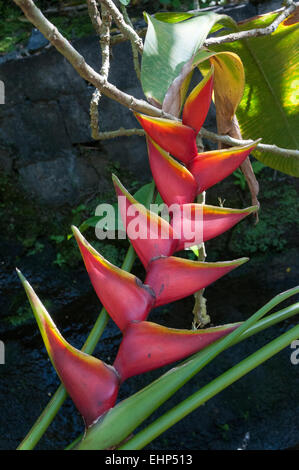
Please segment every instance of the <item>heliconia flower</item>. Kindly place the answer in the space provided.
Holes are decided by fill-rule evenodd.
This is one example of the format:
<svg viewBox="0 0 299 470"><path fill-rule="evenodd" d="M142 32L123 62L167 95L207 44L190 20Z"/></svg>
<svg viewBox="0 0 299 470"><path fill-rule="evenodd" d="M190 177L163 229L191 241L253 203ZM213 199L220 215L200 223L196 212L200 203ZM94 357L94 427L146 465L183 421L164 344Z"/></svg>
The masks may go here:
<svg viewBox="0 0 299 470"><path fill-rule="evenodd" d="M206 118L210 105L212 97L213 87L214 67L212 66L209 72L204 78L190 93L184 105L182 116L182 121L178 121L162 118L151 117L140 113L135 112L134 114L148 136L167 152L176 158L187 164L197 155L196 137Z"/></svg>
<svg viewBox="0 0 299 470"><path fill-rule="evenodd" d="M143 205L138 203L123 186L115 175L113 175L113 181L117 195L125 198L125 204L121 204L120 210L124 226L132 244L138 256L146 269L151 259L161 255L168 256L174 252L179 240L176 238L172 228L168 222L160 217L156 214L146 209ZM135 230L138 230L138 235Z"/></svg>
<svg viewBox="0 0 299 470"><path fill-rule="evenodd" d="M70 345L62 336L45 308L28 282L21 273L17 270L18 274L25 289L41 333L48 353L52 363L72 400L83 417L86 427L91 426L97 419L114 406L117 396L120 382L118 373L113 367L94 357L86 354Z"/></svg>
<svg viewBox="0 0 299 470"><path fill-rule="evenodd" d="M248 258L241 258L233 261L217 262L207 262L193 261L181 258L173 257L161 257L152 261L148 269L145 281L154 291L156 297L155 306L163 305L188 296L199 290L204 288L224 275L248 261Z"/></svg>
<svg viewBox="0 0 299 470"><path fill-rule="evenodd" d="M115 266L98 253L85 239L76 227L73 226L72 229L80 250L88 273L92 284L101 302L113 320L123 332L130 322L135 321L145 320L154 303L155 299L154 294L149 287L144 285L137 277Z"/></svg>
<svg viewBox="0 0 299 470"><path fill-rule="evenodd" d="M179 207L180 217L176 211L176 216L172 219L171 224L175 232L181 234L179 243L176 249L177 252L184 249L188 246L192 246L197 244L198 235L197 232L199 223L201 226L201 242L205 242L220 235L231 228L250 214L258 210L258 206L253 206L243 209L236 209L191 203ZM191 237L185 237L186 234L191 234Z"/></svg>
<svg viewBox="0 0 299 470"><path fill-rule="evenodd" d="M213 342L226 335L238 327L240 323L231 324L199 330L182 330L164 327L150 322L133 323L126 331L122 340L114 365L120 376L121 382L128 378L169 364L184 358L204 348Z"/></svg>
<svg viewBox="0 0 299 470"><path fill-rule="evenodd" d="M168 205L176 203L183 204L194 202L195 197L199 194L228 176L239 167L256 146L258 141L248 145L200 153L190 160L187 165L187 168L174 159L155 142L151 139L147 137L149 162L152 174L159 192L164 202Z"/></svg>
<svg viewBox="0 0 299 470"><path fill-rule="evenodd" d="M214 82L214 68L212 64L210 70L201 82L192 90L187 99L184 105L182 117L182 123L194 129L198 134L205 120L208 113L211 102Z"/></svg>

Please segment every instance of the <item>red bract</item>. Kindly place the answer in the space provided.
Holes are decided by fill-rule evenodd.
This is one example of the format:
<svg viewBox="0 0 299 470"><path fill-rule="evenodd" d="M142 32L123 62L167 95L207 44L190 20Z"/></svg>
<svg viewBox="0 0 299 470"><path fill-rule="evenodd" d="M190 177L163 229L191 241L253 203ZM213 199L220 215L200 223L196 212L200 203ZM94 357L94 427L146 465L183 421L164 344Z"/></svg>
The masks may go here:
<svg viewBox="0 0 299 470"><path fill-rule="evenodd" d="M99 298L113 320L121 330L125 329L130 321L145 320L154 302L154 293L148 288L135 276L113 265L100 255L85 239L76 227L72 227L73 232L79 247L88 273L92 284Z"/></svg>
<svg viewBox="0 0 299 470"><path fill-rule="evenodd" d="M148 270L145 282L154 290L156 298L155 302L155 306L166 304L190 295L212 283L235 268L248 261L248 258L242 258L234 261L211 263L187 260L182 258L172 257L161 257L152 261Z"/></svg>
<svg viewBox="0 0 299 470"><path fill-rule="evenodd" d="M248 145L219 150L200 153L190 162L188 166L189 170L193 175L198 185L198 192L204 191L214 185L228 176L238 168L252 151L254 150L258 142L257 141Z"/></svg>
<svg viewBox="0 0 299 470"><path fill-rule="evenodd" d="M81 414L87 428L100 416L114 406L117 397L119 386L119 378L118 374L114 368L97 359L78 350L69 344L62 336L45 308L24 276L18 271L19 276L29 299L48 353L53 365L65 387Z"/></svg>
<svg viewBox="0 0 299 470"><path fill-rule="evenodd" d="M213 78L214 70L212 66L210 71L206 76L193 90L189 95L184 105L183 112L182 122L161 118L156 118L138 113L135 113L135 116L147 134L160 146L172 155L185 163L187 163L197 155L196 136L206 118L210 106L213 88Z"/></svg>
<svg viewBox="0 0 299 470"><path fill-rule="evenodd" d="M135 200L131 194L126 190L117 177L113 174L113 180L117 195L125 198L125 204L121 203L121 216L128 235L133 246L146 269L152 259L162 256L170 256L174 253L183 249L187 245L191 246L206 241L219 235L232 227L238 222L248 215L257 210L257 206L253 206L245 209L235 209L213 206L197 204L174 204L168 208L169 210L170 223L149 210ZM140 236L133 228L138 227ZM191 238L187 238L186 235L191 235ZM137 239L132 237L137 235ZM198 237L202 237L198 242Z"/></svg>
<svg viewBox="0 0 299 470"><path fill-rule="evenodd" d="M180 206L179 213L176 211L176 217L172 219L171 224L175 232L181 232L181 237L176 251L180 251L188 246L194 246L196 243L196 227L198 227L200 219L202 222L202 241L204 242L216 237L231 228L240 221L252 213L258 211L258 206L253 206L243 209L236 209L192 203ZM187 233L194 234L194 238L186 238L183 236Z"/></svg>
<svg viewBox="0 0 299 470"><path fill-rule="evenodd" d="M113 175L113 180L117 196L124 198L124 205L122 202L120 210L124 226L132 244L138 256L146 269L150 260L155 257L163 255L167 256L173 253L178 242L171 226L166 221L137 202L124 187L115 175Z"/></svg>
<svg viewBox="0 0 299 470"><path fill-rule="evenodd" d="M148 135L156 142L175 157L185 162L189 161L197 155L196 136L196 131L190 127L185 125L178 121L172 121L168 119L152 117L137 113L135 113L135 116Z"/></svg>
<svg viewBox="0 0 299 470"><path fill-rule="evenodd" d="M197 132L199 132L205 120L208 113L212 97L213 88L214 80L214 68L215 67L211 66L210 70L204 78L192 91L189 95L184 105L182 117L182 123L192 128Z"/></svg>
<svg viewBox="0 0 299 470"><path fill-rule="evenodd" d="M198 192L198 186L194 177L187 168L179 163L160 147L150 138L147 138L148 153L150 166L153 177L158 190L164 202L169 206L173 204L184 204L193 202Z"/></svg>
<svg viewBox="0 0 299 470"><path fill-rule="evenodd" d="M255 149L257 142L244 146L232 147L232 148L200 153L193 158L189 159L186 167L175 160L164 150L152 140L148 137L148 151L150 167L158 190L164 202L168 205L176 203L184 204L193 202L196 196L228 176L239 167L251 152Z"/></svg>
<svg viewBox="0 0 299 470"><path fill-rule="evenodd" d="M122 382L128 378L166 365L170 363L184 358L202 349L218 339L228 334L241 324L237 324L229 325L201 330L181 330L169 328L152 323L143 321L144 322L134 323L125 331L114 365L119 374Z"/></svg>

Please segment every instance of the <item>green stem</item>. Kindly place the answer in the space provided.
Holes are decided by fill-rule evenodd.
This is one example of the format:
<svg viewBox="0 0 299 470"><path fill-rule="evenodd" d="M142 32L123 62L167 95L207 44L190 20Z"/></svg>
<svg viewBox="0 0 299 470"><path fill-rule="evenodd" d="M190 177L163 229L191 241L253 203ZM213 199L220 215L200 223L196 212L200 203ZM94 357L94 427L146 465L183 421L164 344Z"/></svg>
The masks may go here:
<svg viewBox="0 0 299 470"><path fill-rule="evenodd" d="M66 399L68 395L63 385L61 384L31 429L16 450L32 450L39 441L53 420ZM97 320L81 350L88 354L92 354L109 320L109 315L103 307ZM126 271L130 272L136 259L136 255L132 245L130 245L122 265L121 268ZM155 185L153 180L147 199L146 205L148 208L152 201L155 189Z"/></svg>
<svg viewBox="0 0 299 470"><path fill-rule="evenodd" d="M119 448L120 450L141 449L150 442L156 438L161 434L200 406L258 366L279 352L293 341L299 337L299 325L297 325L263 347L212 381L195 393L180 403L160 417L146 428L140 432Z"/></svg>
<svg viewBox="0 0 299 470"><path fill-rule="evenodd" d="M171 370L140 391L131 396L117 405L101 420L92 427L87 430L85 437L76 448L79 449L106 449L114 446L121 442L133 431L162 404L198 372L224 350L231 346L245 331L252 327L265 315L277 305L293 295L299 294L299 286L276 296L236 329L228 335L207 347L183 363L178 367Z"/></svg>

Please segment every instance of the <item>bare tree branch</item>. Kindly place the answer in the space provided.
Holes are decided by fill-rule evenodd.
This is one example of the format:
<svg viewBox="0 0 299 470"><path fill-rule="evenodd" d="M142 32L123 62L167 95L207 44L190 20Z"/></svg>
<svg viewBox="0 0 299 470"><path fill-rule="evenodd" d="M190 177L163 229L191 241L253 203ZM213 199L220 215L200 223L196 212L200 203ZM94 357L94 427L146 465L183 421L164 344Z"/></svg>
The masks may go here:
<svg viewBox="0 0 299 470"><path fill-rule="evenodd" d="M140 80L141 76L140 66L139 59L138 49L134 41L131 40L131 44L133 57L134 68L138 79ZM125 5L121 4L121 9L124 19L126 22L128 24L134 29L131 21L126 9ZM138 34L137 31L136 34Z"/></svg>
<svg viewBox="0 0 299 470"><path fill-rule="evenodd" d="M97 34L100 36L101 32L102 21L98 10L96 0L87 0L87 4L88 10L89 15L94 28Z"/></svg>
<svg viewBox="0 0 299 470"><path fill-rule="evenodd" d="M209 131L202 127L199 133L200 136L204 138L212 141L218 143L220 142L229 146L242 146L251 144L255 141L251 140L242 140L231 137L227 135L222 135ZM286 157L290 156L295 157L299 159L299 151L291 149L281 148L275 145L264 144L262 143L258 143L256 149L262 152L268 152L272 153ZM123 136L128 136L135 135L144 136L145 134L143 129L136 128L128 129L121 128L113 131L103 132L99 134L99 140L106 139Z"/></svg>
<svg viewBox="0 0 299 470"><path fill-rule="evenodd" d="M103 4L101 9L102 13L102 24L100 32L100 41L102 53L102 65L100 73L106 81L108 78L110 66L110 31L112 19L110 14L107 8Z"/></svg>
<svg viewBox="0 0 299 470"><path fill-rule="evenodd" d="M89 13L92 18L93 16L93 23L97 33L100 38L100 42L102 54L101 76L107 81L109 73L110 63L110 29L112 20L108 10L104 5L101 6L102 18L101 20L100 15L95 0L87 0L89 8ZM96 88L92 96L90 104L90 118L91 134L94 139L98 138L99 130L99 116L98 107L101 96L101 92Z"/></svg>
<svg viewBox="0 0 299 470"><path fill-rule="evenodd" d="M131 26L125 21L123 16L115 5L112 0L100 0L102 4L104 4L110 12L112 16L115 23L121 32L131 40L136 46L142 55L143 49L143 42L142 40Z"/></svg>
<svg viewBox="0 0 299 470"><path fill-rule="evenodd" d="M131 136L136 135L145 137L145 133L143 129L137 128L126 129L122 127L117 130L98 133L98 136L94 139L99 140L104 140L125 136Z"/></svg>
<svg viewBox="0 0 299 470"><path fill-rule="evenodd" d="M121 42L127 41L128 39L126 36L121 33L116 33L118 34L111 35L111 45L117 44ZM136 30L136 33L141 37L145 36L147 29L148 28L144 27L142 28L138 28L140 29Z"/></svg>
<svg viewBox="0 0 299 470"><path fill-rule="evenodd" d="M294 12L298 4L291 2L275 19L270 25L264 28L258 28L247 31L238 32L219 37L208 38L204 43L204 46L209 47L209 46L238 41L244 39L269 35L273 33L278 27L290 14Z"/></svg>

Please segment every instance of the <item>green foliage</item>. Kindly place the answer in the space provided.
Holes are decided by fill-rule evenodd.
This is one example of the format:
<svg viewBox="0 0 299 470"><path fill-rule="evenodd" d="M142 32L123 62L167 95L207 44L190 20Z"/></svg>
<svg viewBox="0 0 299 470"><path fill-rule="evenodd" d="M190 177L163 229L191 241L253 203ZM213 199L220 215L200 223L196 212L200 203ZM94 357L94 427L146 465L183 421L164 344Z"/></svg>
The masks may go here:
<svg viewBox="0 0 299 470"><path fill-rule="evenodd" d="M273 180L273 176L268 176L261 180L262 190L260 196L261 208L259 212L259 223L255 225L248 219L234 228L229 245L229 249L235 254L245 252L251 255L259 253L265 253L269 250L274 251L282 251L286 246L292 232L295 233L299 231L299 217L298 198L296 190L288 181L281 182ZM263 185L263 181L268 181L267 186Z"/></svg>
<svg viewBox="0 0 299 470"><path fill-rule="evenodd" d="M29 38L32 27L29 23L23 23L18 19L21 17L20 10L11 2L4 1L0 1L0 54L3 53L9 52L14 49L15 45Z"/></svg>
<svg viewBox="0 0 299 470"><path fill-rule="evenodd" d="M247 186L246 178L240 168L239 168L233 173L235 177L235 179L234 184L240 186L243 191L246 190ZM255 174L256 175L258 175L266 166L266 165L259 161L255 161L253 162L252 163L252 167Z"/></svg>

